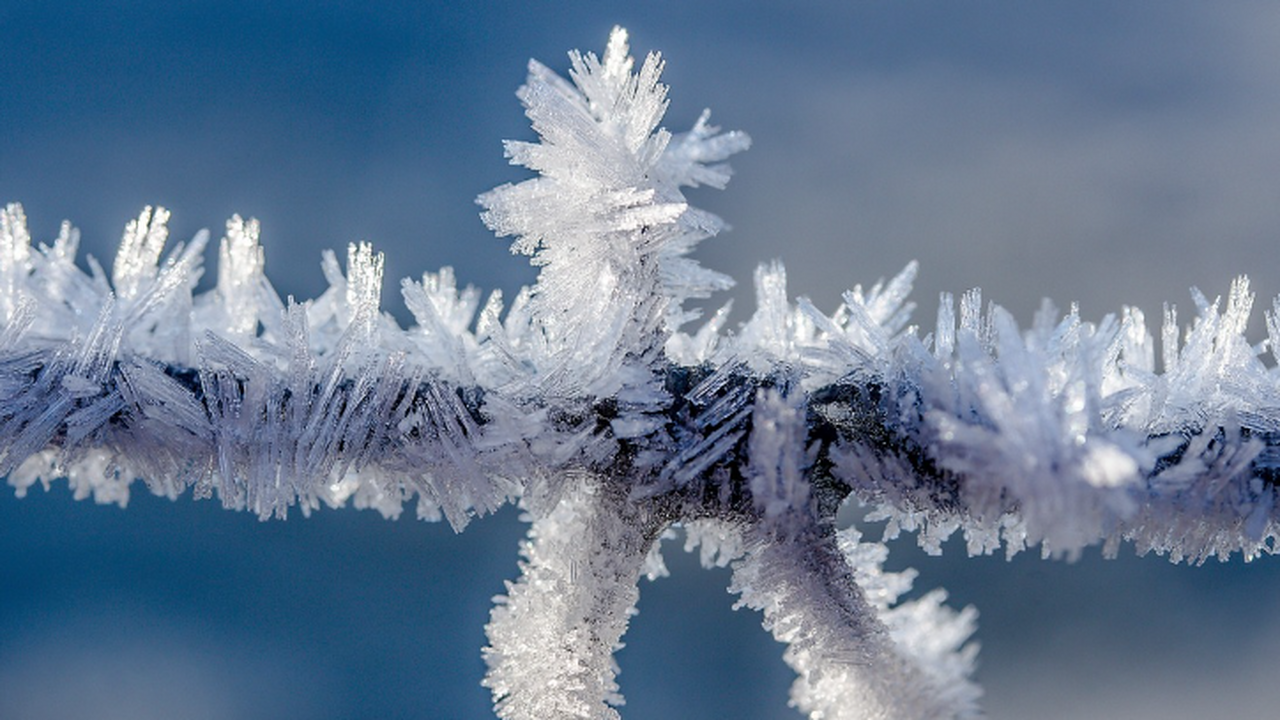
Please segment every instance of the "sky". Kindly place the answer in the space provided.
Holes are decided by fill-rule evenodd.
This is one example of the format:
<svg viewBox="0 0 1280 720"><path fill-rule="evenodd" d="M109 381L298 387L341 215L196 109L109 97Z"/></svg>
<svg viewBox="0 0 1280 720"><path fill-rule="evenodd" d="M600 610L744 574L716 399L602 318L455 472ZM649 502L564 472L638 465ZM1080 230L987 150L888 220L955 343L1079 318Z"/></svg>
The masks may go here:
<svg viewBox="0 0 1280 720"><path fill-rule="evenodd" d="M261 220L269 274L280 293L308 299L324 289L319 252L367 239L388 256L384 307L405 321L396 280L452 264L461 281L512 292L535 274L478 220L477 193L526 176L503 159L500 140L532 138L514 93L530 56L564 72L570 48L600 51L613 24L629 28L636 54L661 50L672 93L665 126L680 132L709 107L715 123L753 136L727 191L694 190L690 200L725 217L734 230L703 244L701 262L737 278L735 318L748 317L752 268L776 257L786 262L791 291L833 310L842 292L921 261L916 322L933 325L938 293L978 287L1025 323L1046 297L1093 320L1132 304L1156 322L1166 301L1191 312L1189 287L1224 295L1233 276L1248 272L1263 309L1280 291L1280 266L1272 260L1280 226L1280 9L1263 3L737 2L626 3L71 2L0 3L0 201L24 203L36 240L50 242L64 218L83 231L82 250L109 264L124 224L149 203L171 208L173 239L220 228L233 212ZM516 573L516 548L524 527L510 508L455 535L447 526L341 510L264 524L208 501L154 499L139 489L127 510L73 502L64 484L21 500L0 495L0 717L234 718L490 717L480 652L490 601ZM1280 701L1270 670L1280 638L1280 568L1271 559L1187 568L1125 550L1112 562L1090 555L1074 565L1031 557L967 559L959 546L927 559L907 541L895 544L891 563L919 567L921 589L946 586L956 604L977 604L985 706L992 718L1187 718L1267 715ZM731 612L726 573L703 571L674 544L667 553L673 577L646 584L620 659L626 718L784 718L791 674L753 612Z"/></svg>

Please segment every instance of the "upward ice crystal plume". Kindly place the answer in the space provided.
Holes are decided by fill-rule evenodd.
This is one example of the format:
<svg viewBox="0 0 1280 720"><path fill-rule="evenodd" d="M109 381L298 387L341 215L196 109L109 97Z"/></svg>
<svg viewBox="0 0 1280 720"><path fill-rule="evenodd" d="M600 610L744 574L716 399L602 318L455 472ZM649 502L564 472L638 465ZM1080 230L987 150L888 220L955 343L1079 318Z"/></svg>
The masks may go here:
<svg viewBox="0 0 1280 720"><path fill-rule="evenodd" d="M731 565L739 604L758 609L798 674L791 703L813 718L944 718L977 716L972 610L950 611L940 590L903 602L914 574L883 571L884 546L835 527L836 509L851 496L934 552L958 530L972 554L1039 546L1045 555L1071 557L1093 543L1114 554L1122 541L1188 562L1275 553L1280 455L1280 377L1258 357L1264 347L1280 353L1280 299L1257 348L1243 338L1253 299L1243 278L1233 285L1225 306L1193 291L1197 318L1184 331L1172 306L1162 319L1160 369L1143 315L1132 308L1093 324L1046 304L1028 331L974 292L942 299L935 330L922 338L909 319L914 263L888 283L850 290L831 316L788 296L782 266L762 266L755 275L759 309L736 333L722 333L727 307L690 335L681 329L695 317L682 303L728 286L728 277L699 268L686 254L723 223L686 203L681 187L727 183L725 159L749 144L741 133L720 133L704 115L690 132L674 137L658 127L667 103L657 54L634 69L623 30L614 30L603 59L571 53L571 83L534 61L520 95L541 142L507 144L508 157L539 175L481 196L485 222L542 268L538 282L510 304L458 287L450 269L402 284L416 326L403 330L378 308L383 261L367 244L350 247L345 273L331 252L321 263L331 288L313 302L282 301L265 277L257 222L232 218L220 247L217 286L193 298L205 236L165 254L167 211L147 208L129 225L109 276L90 259L88 274L74 264L79 234L66 223L52 246L33 246L19 205L0 215L0 471L19 493L65 476L77 496L124 505L134 479L171 498L187 489L265 518L351 501L393 517L414 496L419 517L446 518L456 529L509 501L521 502L532 521L520 568L493 611L485 657L497 714L504 718L612 718L621 702L613 657L636 601L639 577L663 575L659 542L680 525L706 565Z"/></svg>

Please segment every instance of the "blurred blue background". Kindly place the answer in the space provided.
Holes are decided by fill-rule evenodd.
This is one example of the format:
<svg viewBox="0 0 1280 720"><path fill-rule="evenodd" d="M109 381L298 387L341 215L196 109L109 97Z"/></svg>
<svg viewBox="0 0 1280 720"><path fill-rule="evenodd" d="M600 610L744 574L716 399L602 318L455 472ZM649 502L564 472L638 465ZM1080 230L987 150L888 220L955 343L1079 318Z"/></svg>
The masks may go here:
<svg viewBox="0 0 1280 720"><path fill-rule="evenodd" d="M937 292L978 286L1026 323L1042 297L1079 302L1087 319L1136 304L1154 321L1164 300L1189 308L1188 286L1223 294L1233 274L1249 272L1262 299L1280 292L1275 250L1280 231L1280 7L1268 4L705 2L451 3L9 3L0 6L0 200L24 202L36 239L48 242L66 217L84 231L83 250L109 263L122 227L146 203L172 208L174 239L221 226L232 212L261 219L269 273L280 292L310 298L323 289L319 250L367 238L387 254L386 306L404 320L396 279L452 264L463 282L512 291L534 275L478 222L475 195L523 175L503 162L499 140L531 136L514 95L530 56L563 71L568 48L601 50L611 25L628 26L636 53L662 50L672 91L667 127L686 129L706 106L720 125L750 132L755 142L726 193L696 191L692 201L724 216L736 229L705 244L703 262L739 278L737 320L750 313L749 274L757 261L785 259L793 290L830 310L843 290L921 261L918 322L932 326ZM454 536L447 526L344 510L266 523L185 497L174 503L137 493L126 510L72 502L64 484L21 500L0 496L0 718L490 718L480 653L490 600L515 573L520 524L511 508ZM1274 717L1280 702L1273 669L1280 640L1280 567L1273 559L1187 569L1154 557L1057 563L1021 558L923 558L909 540L895 544L893 566L917 565L922 589L945 585L956 603L978 605L985 707L995 719ZM726 572L705 572L674 546L667 554L674 576L646 585L620 660L627 718L784 718L791 674L754 613L730 611Z"/></svg>

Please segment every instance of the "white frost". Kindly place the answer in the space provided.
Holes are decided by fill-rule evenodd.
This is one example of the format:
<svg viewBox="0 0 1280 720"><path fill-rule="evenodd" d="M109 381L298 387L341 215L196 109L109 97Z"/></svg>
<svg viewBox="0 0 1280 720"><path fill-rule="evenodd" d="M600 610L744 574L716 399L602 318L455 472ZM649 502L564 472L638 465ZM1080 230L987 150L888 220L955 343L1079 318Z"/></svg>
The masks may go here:
<svg viewBox="0 0 1280 720"><path fill-rule="evenodd" d="M727 158L750 145L746 135L712 127L705 112L689 132L674 136L660 126L668 102L656 53L635 67L624 30L614 30L603 58L571 52L569 81L534 61L519 95L540 141L506 143L507 156L537 176L481 195L484 222L540 268L539 280L510 301L462 288L448 267L400 286L416 326L403 330L380 307L384 260L368 243L350 245L345 266L329 251L320 264L330 287L315 301L281 300L266 277L258 222L234 217L226 224L214 289L194 296L206 232L166 252L168 210L147 208L126 229L111 270L75 265L78 233L66 223L52 245L33 245L20 205L0 211L0 472L21 496L36 484L66 477L76 497L124 505L135 480L170 498L185 491L269 518L347 502L395 517L412 501L420 518L448 520L456 529L508 502L520 502L532 524L520 572L492 613L485 657L498 714L506 719L615 718L621 701L613 658L638 595L637 579L665 574L656 543L681 524L706 565L732 565L740 605L759 609L798 675L791 702L812 718L975 717L973 610L950 611L940 590L903 602L914 574L883 572L884 546L835 527L836 509L850 496L872 505L890 535L912 530L930 553L959 532L969 553L1039 551L1072 558L1093 544L1113 554L1123 542L1190 562L1277 552L1280 469L1280 373L1258 357L1267 345L1280 358L1280 298L1267 316L1268 340L1255 347L1244 336L1254 297L1241 277L1224 302L1193 291L1194 321L1185 330L1169 305L1160 328L1160 368L1152 333L1134 308L1092 323L1046 303L1027 330L977 291L942 297L934 330L923 338L911 323L914 262L890 281L851 288L833 314L789 295L782 263L763 264L754 276L759 308L744 324L730 328L727 305L690 333L688 300L706 298L733 282L688 257L697 243L725 229L722 220L689 205L681 188L728 183Z"/></svg>

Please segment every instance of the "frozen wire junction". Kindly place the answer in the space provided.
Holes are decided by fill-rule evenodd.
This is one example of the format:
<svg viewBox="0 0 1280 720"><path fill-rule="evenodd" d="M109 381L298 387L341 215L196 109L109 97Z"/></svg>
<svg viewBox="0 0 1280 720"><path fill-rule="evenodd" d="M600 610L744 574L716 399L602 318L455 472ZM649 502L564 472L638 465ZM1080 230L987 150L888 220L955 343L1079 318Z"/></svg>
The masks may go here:
<svg viewBox="0 0 1280 720"><path fill-rule="evenodd" d="M344 269L331 252L322 261L330 288L313 302L282 301L265 277L257 222L233 217L220 244L216 287L194 296L206 234L165 253L167 211L149 208L128 226L109 274L90 258L87 274L75 264L78 233L67 223L51 245L33 245L19 205L0 213L0 472L19 493L65 476L77 497L124 505L134 480L169 498L185 491L269 518L348 502L396 517L408 501L424 519L446 518L456 529L508 502L519 502L532 520L517 579L493 609L484 656L496 712L503 719L612 718L621 702L613 657L638 596L638 579L664 574L658 542L678 525L706 565L731 565L739 605L759 609L797 675L791 703L812 718L945 718L978 716L972 609L951 610L940 589L905 602L914 574L882 571L886 547L835 525L836 510L851 497L934 552L958 531L972 554L1039 548L1044 555L1072 557L1091 544L1115 554L1123 542L1185 562L1275 553L1280 475L1280 377L1260 357L1280 350L1280 299L1267 318L1268 337L1255 347L1243 337L1254 299L1242 277L1222 302L1193 291L1194 315L1184 328L1171 305L1159 324L1159 348L1141 313L1131 308L1092 324L1046 304L1028 330L975 292L942 297L934 328L910 325L913 264L890 282L851 289L833 314L789 296L780 264L756 271L757 311L731 332L727 306L704 320L686 306L732 284L687 257L698 242L724 229L719 218L688 205L681 188L728 183L727 158L750 144L745 134L719 131L705 114L689 132L673 136L659 126L667 103L657 54L635 65L622 30L614 30L603 58L572 53L569 81L534 61L519 94L540 142L507 142L506 155L536 177L480 196L484 221L541 269L537 283L509 300L459 288L449 268L401 284L416 326L403 330L379 308L383 260L367 245L351 246Z"/></svg>

